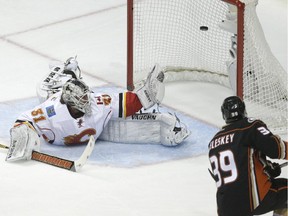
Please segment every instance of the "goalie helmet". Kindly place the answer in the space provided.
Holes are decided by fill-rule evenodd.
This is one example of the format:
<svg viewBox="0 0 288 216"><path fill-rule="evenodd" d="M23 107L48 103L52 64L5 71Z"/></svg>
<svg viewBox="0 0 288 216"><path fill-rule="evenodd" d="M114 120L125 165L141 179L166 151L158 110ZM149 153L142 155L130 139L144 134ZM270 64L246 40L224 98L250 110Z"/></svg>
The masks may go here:
<svg viewBox="0 0 288 216"><path fill-rule="evenodd" d="M245 104L239 97L235 96L233 96L226 98L223 102L222 107L221 105L221 110L223 118L227 124L231 123L238 120L242 119L247 116L246 111Z"/></svg>
<svg viewBox="0 0 288 216"><path fill-rule="evenodd" d="M64 103L82 112L83 113L90 114L91 112L91 99L90 94L91 92L88 86L82 81L81 80L72 78L73 79L68 80L63 86L62 91L62 99Z"/></svg>

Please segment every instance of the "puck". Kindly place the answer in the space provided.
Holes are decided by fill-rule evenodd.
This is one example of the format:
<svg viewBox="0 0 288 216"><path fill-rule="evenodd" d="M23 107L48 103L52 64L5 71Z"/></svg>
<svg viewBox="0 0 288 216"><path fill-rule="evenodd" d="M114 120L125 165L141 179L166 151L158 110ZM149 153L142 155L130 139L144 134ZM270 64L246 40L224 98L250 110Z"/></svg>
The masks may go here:
<svg viewBox="0 0 288 216"><path fill-rule="evenodd" d="M200 30L203 31L207 31L208 29L208 27L206 26L200 26Z"/></svg>

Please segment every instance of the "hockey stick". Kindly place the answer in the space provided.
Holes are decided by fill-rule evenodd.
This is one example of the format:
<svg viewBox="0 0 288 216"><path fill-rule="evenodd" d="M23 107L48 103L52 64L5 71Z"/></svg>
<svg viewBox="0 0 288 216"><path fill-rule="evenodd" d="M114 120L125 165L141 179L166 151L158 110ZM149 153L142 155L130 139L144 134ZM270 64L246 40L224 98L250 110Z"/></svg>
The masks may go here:
<svg viewBox="0 0 288 216"><path fill-rule="evenodd" d="M3 144L0 144L0 148L9 149L9 147Z"/></svg>
<svg viewBox="0 0 288 216"><path fill-rule="evenodd" d="M91 154L94 148L95 144L95 140L93 136L90 136L89 141L82 154L79 159L78 159L74 161L65 159L47 154L36 151L32 151L32 155L31 159L37 161L45 163L51 165L61 168L76 172L78 172L84 165ZM10 149L9 148L9 147L5 145L1 144L0 143L0 148Z"/></svg>
<svg viewBox="0 0 288 216"><path fill-rule="evenodd" d="M279 165L280 167L281 168L282 168L288 165L288 162L285 162Z"/></svg>

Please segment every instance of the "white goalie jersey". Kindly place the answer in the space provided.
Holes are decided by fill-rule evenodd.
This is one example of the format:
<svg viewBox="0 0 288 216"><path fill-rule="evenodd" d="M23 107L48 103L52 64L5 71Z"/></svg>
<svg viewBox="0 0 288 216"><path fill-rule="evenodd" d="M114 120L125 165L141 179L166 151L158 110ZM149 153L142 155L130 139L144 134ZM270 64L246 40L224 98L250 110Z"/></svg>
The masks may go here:
<svg viewBox="0 0 288 216"><path fill-rule="evenodd" d="M117 110L113 110L113 103L108 104L104 104L103 101L105 99L102 94L97 94L93 95L91 105L91 115L84 115L81 117L76 119L72 118L65 104L61 103L61 91L56 93L51 97L43 103L37 106L32 110L27 111L23 113L18 117L18 121L27 121L32 122L38 133L49 143L59 145L69 145L87 143L90 135L93 135L96 140L102 132L108 121L109 121L113 114L118 115ZM113 102L118 99L110 98ZM105 97L109 97L106 94Z"/></svg>
<svg viewBox="0 0 288 216"><path fill-rule="evenodd" d="M38 133L43 137L45 141L51 144L62 145L70 145L87 143L91 134L95 139L99 139L113 142L124 143L162 144L168 146L174 146L183 142L190 134L190 132L185 125L182 124L177 117L168 113L143 113L137 114L124 118L119 118L119 113L116 107L119 102L116 97L112 99L113 103L104 105L102 101L107 100L107 94L104 99L102 94L95 95L91 104L91 114L75 119L71 117L66 105L60 102L61 92L58 92L43 103L37 106L32 110L26 111L18 117L18 120L32 122Z"/></svg>

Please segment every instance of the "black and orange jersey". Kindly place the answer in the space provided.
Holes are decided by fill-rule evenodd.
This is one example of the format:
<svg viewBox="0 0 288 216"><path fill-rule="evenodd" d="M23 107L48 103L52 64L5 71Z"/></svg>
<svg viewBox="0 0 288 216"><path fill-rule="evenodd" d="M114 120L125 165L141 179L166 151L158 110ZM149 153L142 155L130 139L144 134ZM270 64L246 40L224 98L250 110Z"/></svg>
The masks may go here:
<svg viewBox="0 0 288 216"><path fill-rule="evenodd" d="M266 156L276 159L287 159L287 142L282 141L278 136L273 135L262 121L249 118L245 118L225 126L213 138L209 144L209 158L211 165L213 178L216 182L217 190L217 203L219 215L245 215L257 207L268 191L271 185L269 178L263 171L266 161Z"/></svg>

